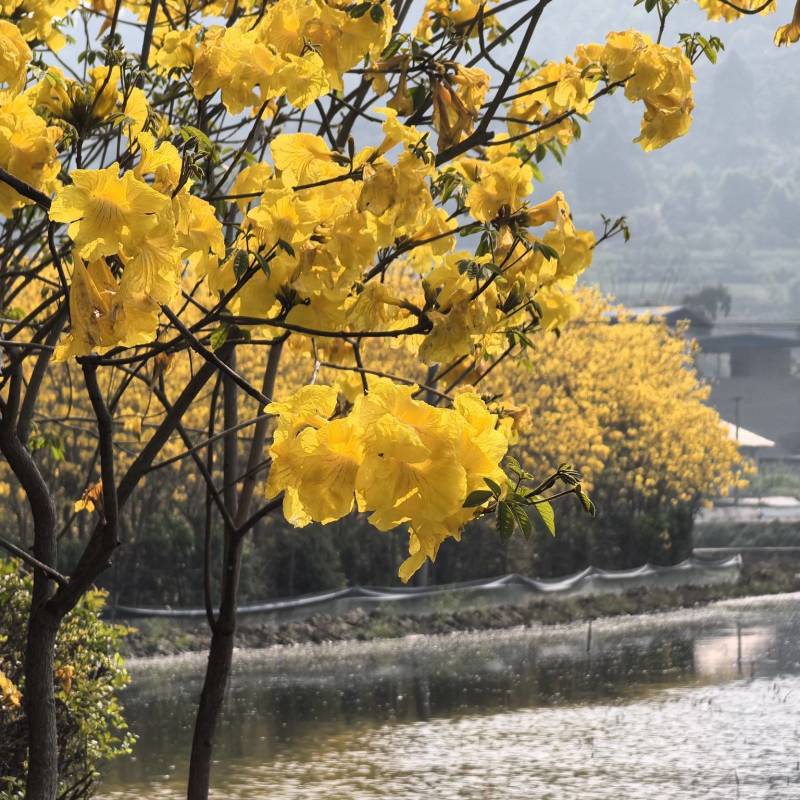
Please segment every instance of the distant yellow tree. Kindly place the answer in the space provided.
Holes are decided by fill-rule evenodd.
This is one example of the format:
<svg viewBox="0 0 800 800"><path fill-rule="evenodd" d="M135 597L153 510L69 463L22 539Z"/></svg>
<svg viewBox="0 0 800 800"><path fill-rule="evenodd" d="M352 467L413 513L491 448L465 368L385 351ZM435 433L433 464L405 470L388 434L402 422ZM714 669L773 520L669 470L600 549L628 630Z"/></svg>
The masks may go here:
<svg viewBox="0 0 800 800"><path fill-rule="evenodd" d="M528 355L524 369L503 367L488 376L482 389L526 403L530 419L522 427L519 459L529 470L545 472L547 465L570 459L578 465L599 509L599 519L593 524L597 558L608 560L607 566L634 565L659 554L668 560L675 547L681 555L679 538L690 530L692 516L704 498L726 494L748 468L715 410L706 404L711 389L697 375L694 365L694 344L680 328L673 332L662 320L633 318L592 290L579 292L580 315L552 340ZM580 520L567 515L560 525L559 540L554 547L570 547L563 539L583 527ZM648 535L661 539L655 542L648 541Z"/></svg>

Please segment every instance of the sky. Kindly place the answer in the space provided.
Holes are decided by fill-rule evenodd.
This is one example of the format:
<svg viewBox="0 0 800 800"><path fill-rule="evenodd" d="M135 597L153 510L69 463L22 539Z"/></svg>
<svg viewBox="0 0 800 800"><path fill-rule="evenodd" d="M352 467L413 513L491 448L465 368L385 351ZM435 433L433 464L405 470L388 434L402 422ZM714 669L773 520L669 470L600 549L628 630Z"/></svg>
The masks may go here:
<svg viewBox="0 0 800 800"><path fill-rule="evenodd" d="M579 224L596 228L600 213L628 216L634 238L628 246L616 241L603 249L585 278L629 302L673 302L704 284L726 283L734 293L734 316L755 317L778 313L784 318L800 316L793 311L800 298L800 272L797 268L800 248L800 88L800 47L776 49L772 40L775 27L790 19L793 3L782 0L776 15L749 17L730 24L709 22L693 1L684 0L669 17L664 43L676 43L679 33L697 31L722 38L726 48L715 66L705 61L697 64L696 107L691 133L660 151L644 154L632 140L637 135L641 108L627 103L620 94L598 104L582 140L574 145L562 168L550 164L541 196L559 187L565 190ZM608 31L635 27L654 36L658 18L633 5L633 0L574 0L560 4L556 0L543 18L530 54L536 60L564 58L580 42L601 41Z"/></svg>

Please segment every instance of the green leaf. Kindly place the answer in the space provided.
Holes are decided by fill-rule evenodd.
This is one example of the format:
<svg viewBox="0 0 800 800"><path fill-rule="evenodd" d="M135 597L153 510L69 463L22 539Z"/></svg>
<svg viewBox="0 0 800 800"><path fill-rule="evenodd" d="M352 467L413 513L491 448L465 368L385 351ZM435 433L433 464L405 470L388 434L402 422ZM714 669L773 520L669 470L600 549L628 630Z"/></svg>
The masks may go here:
<svg viewBox="0 0 800 800"><path fill-rule="evenodd" d="M477 250L476 248L476 257L479 258L484 255L490 255L493 253L495 244L495 238L494 233L490 231L487 231L482 234Z"/></svg>
<svg viewBox="0 0 800 800"><path fill-rule="evenodd" d="M500 486L490 478L484 478L484 482L488 485L491 490L494 497L498 497L502 494L502 490Z"/></svg>
<svg viewBox="0 0 800 800"><path fill-rule="evenodd" d="M547 260L559 260L559 254L554 248L542 242L536 242L534 245L534 249L542 254Z"/></svg>
<svg viewBox="0 0 800 800"><path fill-rule="evenodd" d="M581 490L577 492L580 501L586 513L590 514L593 518L596 516L596 506L587 494Z"/></svg>
<svg viewBox="0 0 800 800"><path fill-rule="evenodd" d="M233 266L235 276L237 280L241 279L246 273L249 267L249 256L246 250L237 250Z"/></svg>
<svg viewBox="0 0 800 800"><path fill-rule="evenodd" d="M534 502L533 508L535 508L547 529L552 536L556 535L555 514L552 505L549 501L539 496L533 498Z"/></svg>
<svg viewBox="0 0 800 800"><path fill-rule="evenodd" d="M475 490L468 495L463 504L463 508L469 508L476 507L481 505L494 496L492 491L486 490Z"/></svg>
<svg viewBox="0 0 800 800"><path fill-rule="evenodd" d="M293 257L295 256L295 251L293 247L289 243L282 239L277 239L276 245L290 256Z"/></svg>
<svg viewBox="0 0 800 800"><path fill-rule="evenodd" d="M231 327L223 323L214 331L211 333L210 340L211 349L215 351L224 345L228 338Z"/></svg>
<svg viewBox="0 0 800 800"><path fill-rule="evenodd" d="M371 2L362 2L354 5L349 8L349 15L354 18L359 18L363 16L369 10L371 6Z"/></svg>
<svg viewBox="0 0 800 800"><path fill-rule="evenodd" d="M513 534L515 523L515 518L512 510L508 503L500 502L497 507L498 532L502 539L509 539Z"/></svg>
<svg viewBox="0 0 800 800"><path fill-rule="evenodd" d="M214 145L210 138L200 129L190 125L183 125L180 129L180 134L186 143L191 139L196 140L198 150L209 156L214 151Z"/></svg>
<svg viewBox="0 0 800 800"><path fill-rule="evenodd" d="M512 456L508 456L506 460L506 467L519 477L523 476L524 472L518 460Z"/></svg>
<svg viewBox="0 0 800 800"><path fill-rule="evenodd" d="M269 261L263 254L259 253L255 253L255 257L260 267L264 273L266 277L269 277L271 272Z"/></svg>
<svg viewBox="0 0 800 800"><path fill-rule="evenodd" d="M510 506L516 522L519 526L525 538L529 539L532 533L532 524L526 508L521 505L515 504Z"/></svg>

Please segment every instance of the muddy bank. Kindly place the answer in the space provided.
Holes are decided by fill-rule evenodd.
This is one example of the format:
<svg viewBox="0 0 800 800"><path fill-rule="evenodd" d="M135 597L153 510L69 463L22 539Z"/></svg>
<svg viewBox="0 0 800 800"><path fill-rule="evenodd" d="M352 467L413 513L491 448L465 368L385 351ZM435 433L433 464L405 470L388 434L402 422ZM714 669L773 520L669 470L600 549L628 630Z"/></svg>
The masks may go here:
<svg viewBox="0 0 800 800"><path fill-rule="evenodd" d="M237 646L243 648L261 648L269 646L403 637L412 634L443 634L461 631L495 630L530 625L554 625L606 617L652 613L697 606L729 598L800 591L800 575L787 566L776 563L747 570L735 584L705 587L689 586L672 590L654 589L635 589L622 594L539 600L522 607L507 606L422 615L396 615L377 610L369 612L354 610L342 616L319 614L306 620L280 625L241 623L237 633ZM132 657L164 656L205 650L209 642L208 628L203 620L188 626L161 619L137 619L131 624L135 629L126 640L125 655Z"/></svg>

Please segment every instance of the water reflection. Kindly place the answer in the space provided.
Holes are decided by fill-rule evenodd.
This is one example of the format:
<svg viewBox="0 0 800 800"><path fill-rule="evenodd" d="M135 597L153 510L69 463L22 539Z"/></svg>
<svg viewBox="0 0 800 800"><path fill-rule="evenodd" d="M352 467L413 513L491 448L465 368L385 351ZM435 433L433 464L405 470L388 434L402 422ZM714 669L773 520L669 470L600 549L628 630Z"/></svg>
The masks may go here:
<svg viewBox="0 0 800 800"><path fill-rule="evenodd" d="M800 600L791 598L759 604L733 603L716 609L594 623L590 635L586 626L327 646L306 646L240 654L221 731L214 778L218 797L336 799L414 797L434 792L441 798L617 798L626 791L632 798L737 797L775 799L800 796L797 765L800 653ZM199 690L203 659L188 658L134 667L135 685L126 698L130 723L140 737L134 758L114 763L102 787L107 798L180 797L191 733L192 704Z"/></svg>

